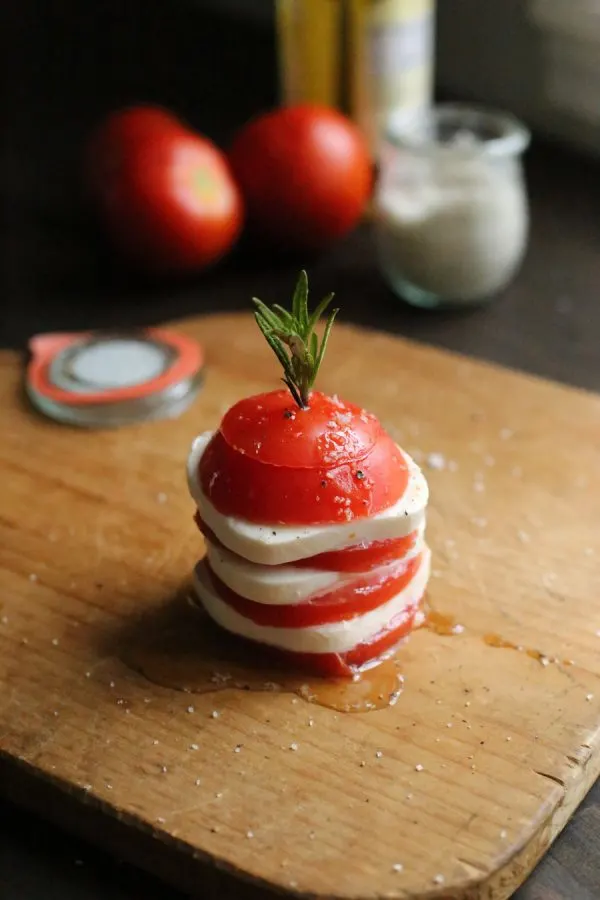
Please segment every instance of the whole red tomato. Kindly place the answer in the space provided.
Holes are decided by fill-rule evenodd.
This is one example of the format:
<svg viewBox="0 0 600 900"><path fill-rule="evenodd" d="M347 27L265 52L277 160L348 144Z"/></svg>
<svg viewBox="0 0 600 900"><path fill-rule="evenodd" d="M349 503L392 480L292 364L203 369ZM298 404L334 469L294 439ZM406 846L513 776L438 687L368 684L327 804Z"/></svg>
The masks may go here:
<svg viewBox="0 0 600 900"><path fill-rule="evenodd" d="M277 243L304 250L322 249L354 227L364 210L372 188L372 163L365 140L357 128L346 117L329 108L312 105L298 105L283 108L260 116L241 129L235 139L229 155L232 168L244 195L250 220L260 233Z"/></svg>
<svg viewBox="0 0 600 900"><path fill-rule="evenodd" d="M90 137L86 150L84 175L87 187L92 197L101 196L108 178L116 176L119 172L128 153L142 142L147 142L169 130L180 131L185 130L183 125L174 114L160 107L151 105L139 105L112 112L99 124Z"/></svg>
<svg viewBox="0 0 600 900"><path fill-rule="evenodd" d="M225 157L211 141L186 129L174 116L158 108L140 107L113 114L91 139L87 156L87 178L100 215L116 245L133 261L141 267L151 271L189 272L202 269L216 262L231 246L239 235L243 219L243 202Z"/></svg>

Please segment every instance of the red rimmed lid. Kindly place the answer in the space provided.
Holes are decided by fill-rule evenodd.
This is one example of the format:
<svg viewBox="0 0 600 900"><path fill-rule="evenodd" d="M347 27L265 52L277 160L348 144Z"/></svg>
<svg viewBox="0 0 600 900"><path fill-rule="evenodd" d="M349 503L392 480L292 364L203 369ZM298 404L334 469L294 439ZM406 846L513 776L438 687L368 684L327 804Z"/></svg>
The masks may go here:
<svg viewBox="0 0 600 900"><path fill-rule="evenodd" d="M142 330L74 333L57 333L35 336L30 342L31 357L27 369L27 391L34 404L46 414L57 420L85 425L113 425L179 414L192 400L197 393L203 361L202 346L187 336L165 329L150 328Z"/></svg>

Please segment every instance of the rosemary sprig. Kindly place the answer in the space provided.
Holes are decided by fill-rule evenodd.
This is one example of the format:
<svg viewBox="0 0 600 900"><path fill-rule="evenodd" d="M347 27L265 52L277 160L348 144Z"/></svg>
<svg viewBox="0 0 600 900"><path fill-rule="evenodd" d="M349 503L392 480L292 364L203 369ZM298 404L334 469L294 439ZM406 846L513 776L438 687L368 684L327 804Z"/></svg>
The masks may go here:
<svg viewBox="0 0 600 900"><path fill-rule="evenodd" d="M333 309L329 314L320 345L314 329L318 321L333 299L333 293L325 297L310 315L308 309L308 281L306 272L301 270L294 292L291 312L276 304L269 307L257 298L252 298L256 307L255 316L258 326L284 369L283 379L298 406L302 409L308 408L310 394L323 359L332 326L339 309Z"/></svg>

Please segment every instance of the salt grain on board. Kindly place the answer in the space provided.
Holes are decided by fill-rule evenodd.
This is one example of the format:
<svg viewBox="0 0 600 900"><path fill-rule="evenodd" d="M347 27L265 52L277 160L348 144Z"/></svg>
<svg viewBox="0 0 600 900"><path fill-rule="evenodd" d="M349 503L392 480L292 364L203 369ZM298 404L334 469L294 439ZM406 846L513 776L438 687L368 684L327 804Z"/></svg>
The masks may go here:
<svg viewBox="0 0 600 900"><path fill-rule="evenodd" d="M440 471L445 469L446 465L445 457L440 452L434 452L427 455L426 461L429 468Z"/></svg>

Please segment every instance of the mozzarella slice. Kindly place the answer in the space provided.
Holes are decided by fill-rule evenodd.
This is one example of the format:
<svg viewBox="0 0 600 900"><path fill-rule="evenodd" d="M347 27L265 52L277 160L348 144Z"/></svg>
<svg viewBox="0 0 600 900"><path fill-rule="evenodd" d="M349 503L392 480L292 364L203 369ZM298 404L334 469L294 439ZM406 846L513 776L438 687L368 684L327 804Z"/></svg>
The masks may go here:
<svg viewBox="0 0 600 900"><path fill-rule="evenodd" d="M196 567L194 574L194 585L198 597L210 617L226 630L242 637L285 650L307 653L343 653L374 637L405 609L418 603L424 594L430 571L430 551L426 546L418 570L405 588L383 605L362 615L344 621L305 628L289 628L261 626L231 608L216 593L206 567L202 562Z"/></svg>
<svg viewBox="0 0 600 900"><path fill-rule="evenodd" d="M299 603L310 597L316 597L326 592L352 583L366 576L381 576L391 573L422 552L424 545L422 528L414 546L401 560L397 559L363 573L326 571L310 568L299 568L292 565L272 566L262 565L245 560L223 547L218 547L206 539L207 555L211 568L220 580L236 593L255 602L276 605L281 604L286 605Z"/></svg>
<svg viewBox="0 0 600 900"><path fill-rule="evenodd" d="M358 518L349 522L310 526L257 525L243 519L220 514L202 491L198 477L198 468L203 453L213 433L206 432L195 439L188 458L187 469L188 487L204 521L226 547L250 561L266 565L278 565L333 550L341 549L362 542L404 537L423 524L428 497L428 485L417 464L404 452L410 474L406 491L397 503L371 518Z"/></svg>

